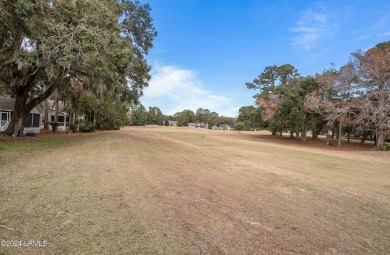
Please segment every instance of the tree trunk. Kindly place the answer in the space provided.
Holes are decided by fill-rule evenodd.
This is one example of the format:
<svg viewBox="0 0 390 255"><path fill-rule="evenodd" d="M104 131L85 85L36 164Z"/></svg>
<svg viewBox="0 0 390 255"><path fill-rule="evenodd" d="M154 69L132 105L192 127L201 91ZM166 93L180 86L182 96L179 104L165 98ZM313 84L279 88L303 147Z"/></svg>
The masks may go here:
<svg viewBox="0 0 390 255"><path fill-rule="evenodd" d="M52 81L53 84L46 89L43 93L29 100L29 93L34 84L34 80L38 72L39 67L34 64L31 67L29 71L29 75L26 76L24 80L24 85L20 86L14 85L15 91L15 103L11 120L7 128L4 132L4 134L9 135L16 135L18 136L23 135L24 127L24 121L27 115L35 107L40 103L49 97L53 92L57 84L55 80Z"/></svg>
<svg viewBox="0 0 390 255"><path fill-rule="evenodd" d="M96 125L96 112L97 111L93 110L93 119L92 123L95 127Z"/></svg>
<svg viewBox="0 0 390 255"><path fill-rule="evenodd" d="M73 123L74 121L73 117L73 115L74 117L73 112L71 108L69 111L69 123Z"/></svg>
<svg viewBox="0 0 390 255"><path fill-rule="evenodd" d="M301 140L302 142L306 142L307 136L307 126L305 122L302 129Z"/></svg>
<svg viewBox="0 0 390 255"><path fill-rule="evenodd" d="M347 143L350 143L350 135L351 129L348 125L347 130Z"/></svg>
<svg viewBox="0 0 390 255"><path fill-rule="evenodd" d="M293 139L294 137L293 131L291 129L290 131L290 139Z"/></svg>
<svg viewBox="0 0 390 255"><path fill-rule="evenodd" d="M58 110L59 106L58 93L56 89L55 96L55 113L54 122L57 123L58 123L58 119L59 109Z"/></svg>
<svg viewBox="0 0 390 255"><path fill-rule="evenodd" d="M330 144L330 136L329 131L330 133L330 128L328 127L326 135L327 137L327 146L331 145Z"/></svg>
<svg viewBox="0 0 390 255"><path fill-rule="evenodd" d="M46 98L44 101L43 111L44 109L44 130L49 130L49 120L48 107L47 105L48 103Z"/></svg>
<svg viewBox="0 0 390 255"><path fill-rule="evenodd" d="M317 140L318 138L318 133L312 131L312 140Z"/></svg>
<svg viewBox="0 0 390 255"><path fill-rule="evenodd" d="M339 123L338 138L338 146L341 146L341 141L342 133L341 122Z"/></svg>
<svg viewBox="0 0 390 255"><path fill-rule="evenodd" d="M361 136L361 139L360 144L363 145L364 145L365 141L367 137L364 133L364 131Z"/></svg>
<svg viewBox="0 0 390 255"><path fill-rule="evenodd" d="M7 129L3 133L7 135L12 135L19 136L23 135L24 127L24 121L26 117L30 110L31 109L27 109L26 104L28 94L26 92L25 95L23 94L15 98L15 102L13 114Z"/></svg>
<svg viewBox="0 0 390 255"><path fill-rule="evenodd" d="M376 150L381 150L383 149L384 141L384 132L381 130L377 132L376 137Z"/></svg>

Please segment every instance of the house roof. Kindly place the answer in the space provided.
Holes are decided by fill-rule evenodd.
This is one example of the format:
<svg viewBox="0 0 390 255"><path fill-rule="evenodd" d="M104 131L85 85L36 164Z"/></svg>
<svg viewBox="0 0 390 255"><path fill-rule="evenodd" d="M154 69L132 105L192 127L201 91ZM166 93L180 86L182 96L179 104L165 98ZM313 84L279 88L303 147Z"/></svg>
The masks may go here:
<svg viewBox="0 0 390 255"><path fill-rule="evenodd" d="M14 110L15 98L11 98L2 96L0 96L0 110L11 111L13 111ZM42 110L38 105L31 110L31 114L32 113L42 114L43 112Z"/></svg>
<svg viewBox="0 0 390 255"><path fill-rule="evenodd" d="M13 111L15 102L15 99L14 98L10 98L2 96L0 96L0 110L2 110Z"/></svg>

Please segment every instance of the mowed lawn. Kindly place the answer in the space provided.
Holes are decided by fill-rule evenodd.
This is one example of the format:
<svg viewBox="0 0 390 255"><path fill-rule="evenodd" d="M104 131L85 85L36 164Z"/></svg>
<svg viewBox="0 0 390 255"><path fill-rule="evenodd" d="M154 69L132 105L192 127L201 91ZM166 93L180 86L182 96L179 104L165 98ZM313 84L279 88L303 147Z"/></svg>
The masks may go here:
<svg viewBox="0 0 390 255"><path fill-rule="evenodd" d="M126 127L119 131L109 131L83 135L76 134L38 137L16 142L0 142L0 240L21 241L25 244L32 240L48 243L40 247L24 246L0 246L0 254L390 254L390 153L371 151L335 151L269 142L254 132L219 131L166 127Z"/></svg>

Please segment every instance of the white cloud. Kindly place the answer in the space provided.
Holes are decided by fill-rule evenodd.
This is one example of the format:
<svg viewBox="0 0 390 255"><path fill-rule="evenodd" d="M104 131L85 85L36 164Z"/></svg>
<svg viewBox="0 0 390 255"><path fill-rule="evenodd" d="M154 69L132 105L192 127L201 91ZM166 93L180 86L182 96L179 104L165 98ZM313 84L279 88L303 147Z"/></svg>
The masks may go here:
<svg viewBox="0 0 390 255"><path fill-rule="evenodd" d="M372 39L379 42L382 41L388 40L390 35L389 27L390 25L390 15L386 13L382 16L379 16L382 14L375 14L377 15L370 20L375 22L367 22L364 26L359 29L354 31L354 33L358 34L356 39L361 40Z"/></svg>
<svg viewBox="0 0 390 255"><path fill-rule="evenodd" d="M232 106L232 100L224 96L217 95L211 91L204 88L195 71L183 69L173 66L161 66L157 65L153 67L152 76L149 86L144 91L144 95L141 99L142 102L146 107L151 106L156 106L160 108L164 114L172 114L188 109L195 111L199 108L206 108L212 111L218 112L220 115L233 116L237 115L238 109L239 107Z"/></svg>
<svg viewBox="0 0 390 255"><path fill-rule="evenodd" d="M303 12L303 13L296 23L295 27L290 30L298 34L292 39L295 46L301 47L307 50L314 48L321 40L332 38L337 31L337 23L331 21L331 16L326 11L324 7L314 9L311 8Z"/></svg>

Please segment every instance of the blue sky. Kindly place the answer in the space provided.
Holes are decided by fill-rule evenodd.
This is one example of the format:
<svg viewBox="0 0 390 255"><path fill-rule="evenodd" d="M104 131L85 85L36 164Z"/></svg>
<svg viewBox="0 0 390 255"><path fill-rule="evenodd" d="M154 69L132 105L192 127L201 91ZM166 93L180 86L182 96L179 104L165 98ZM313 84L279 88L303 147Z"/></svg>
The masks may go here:
<svg viewBox="0 0 390 255"><path fill-rule="evenodd" d="M390 1L385 0L347 1L302 1L280 0L269 1L211 0L144 0L151 5L154 24L159 34L147 59L152 67L152 79L141 100L145 107L158 106L164 114L170 114L187 109L195 110L201 107L215 111L222 115L236 117L240 107L254 104L253 95L257 92L246 89L245 82L251 82L265 67L271 65L291 64L296 67L301 75L314 75L331 66L331 62L339 67L347 62L351 53L359 49L364 50L372 47L381 42L390 40Z"/></svg>

